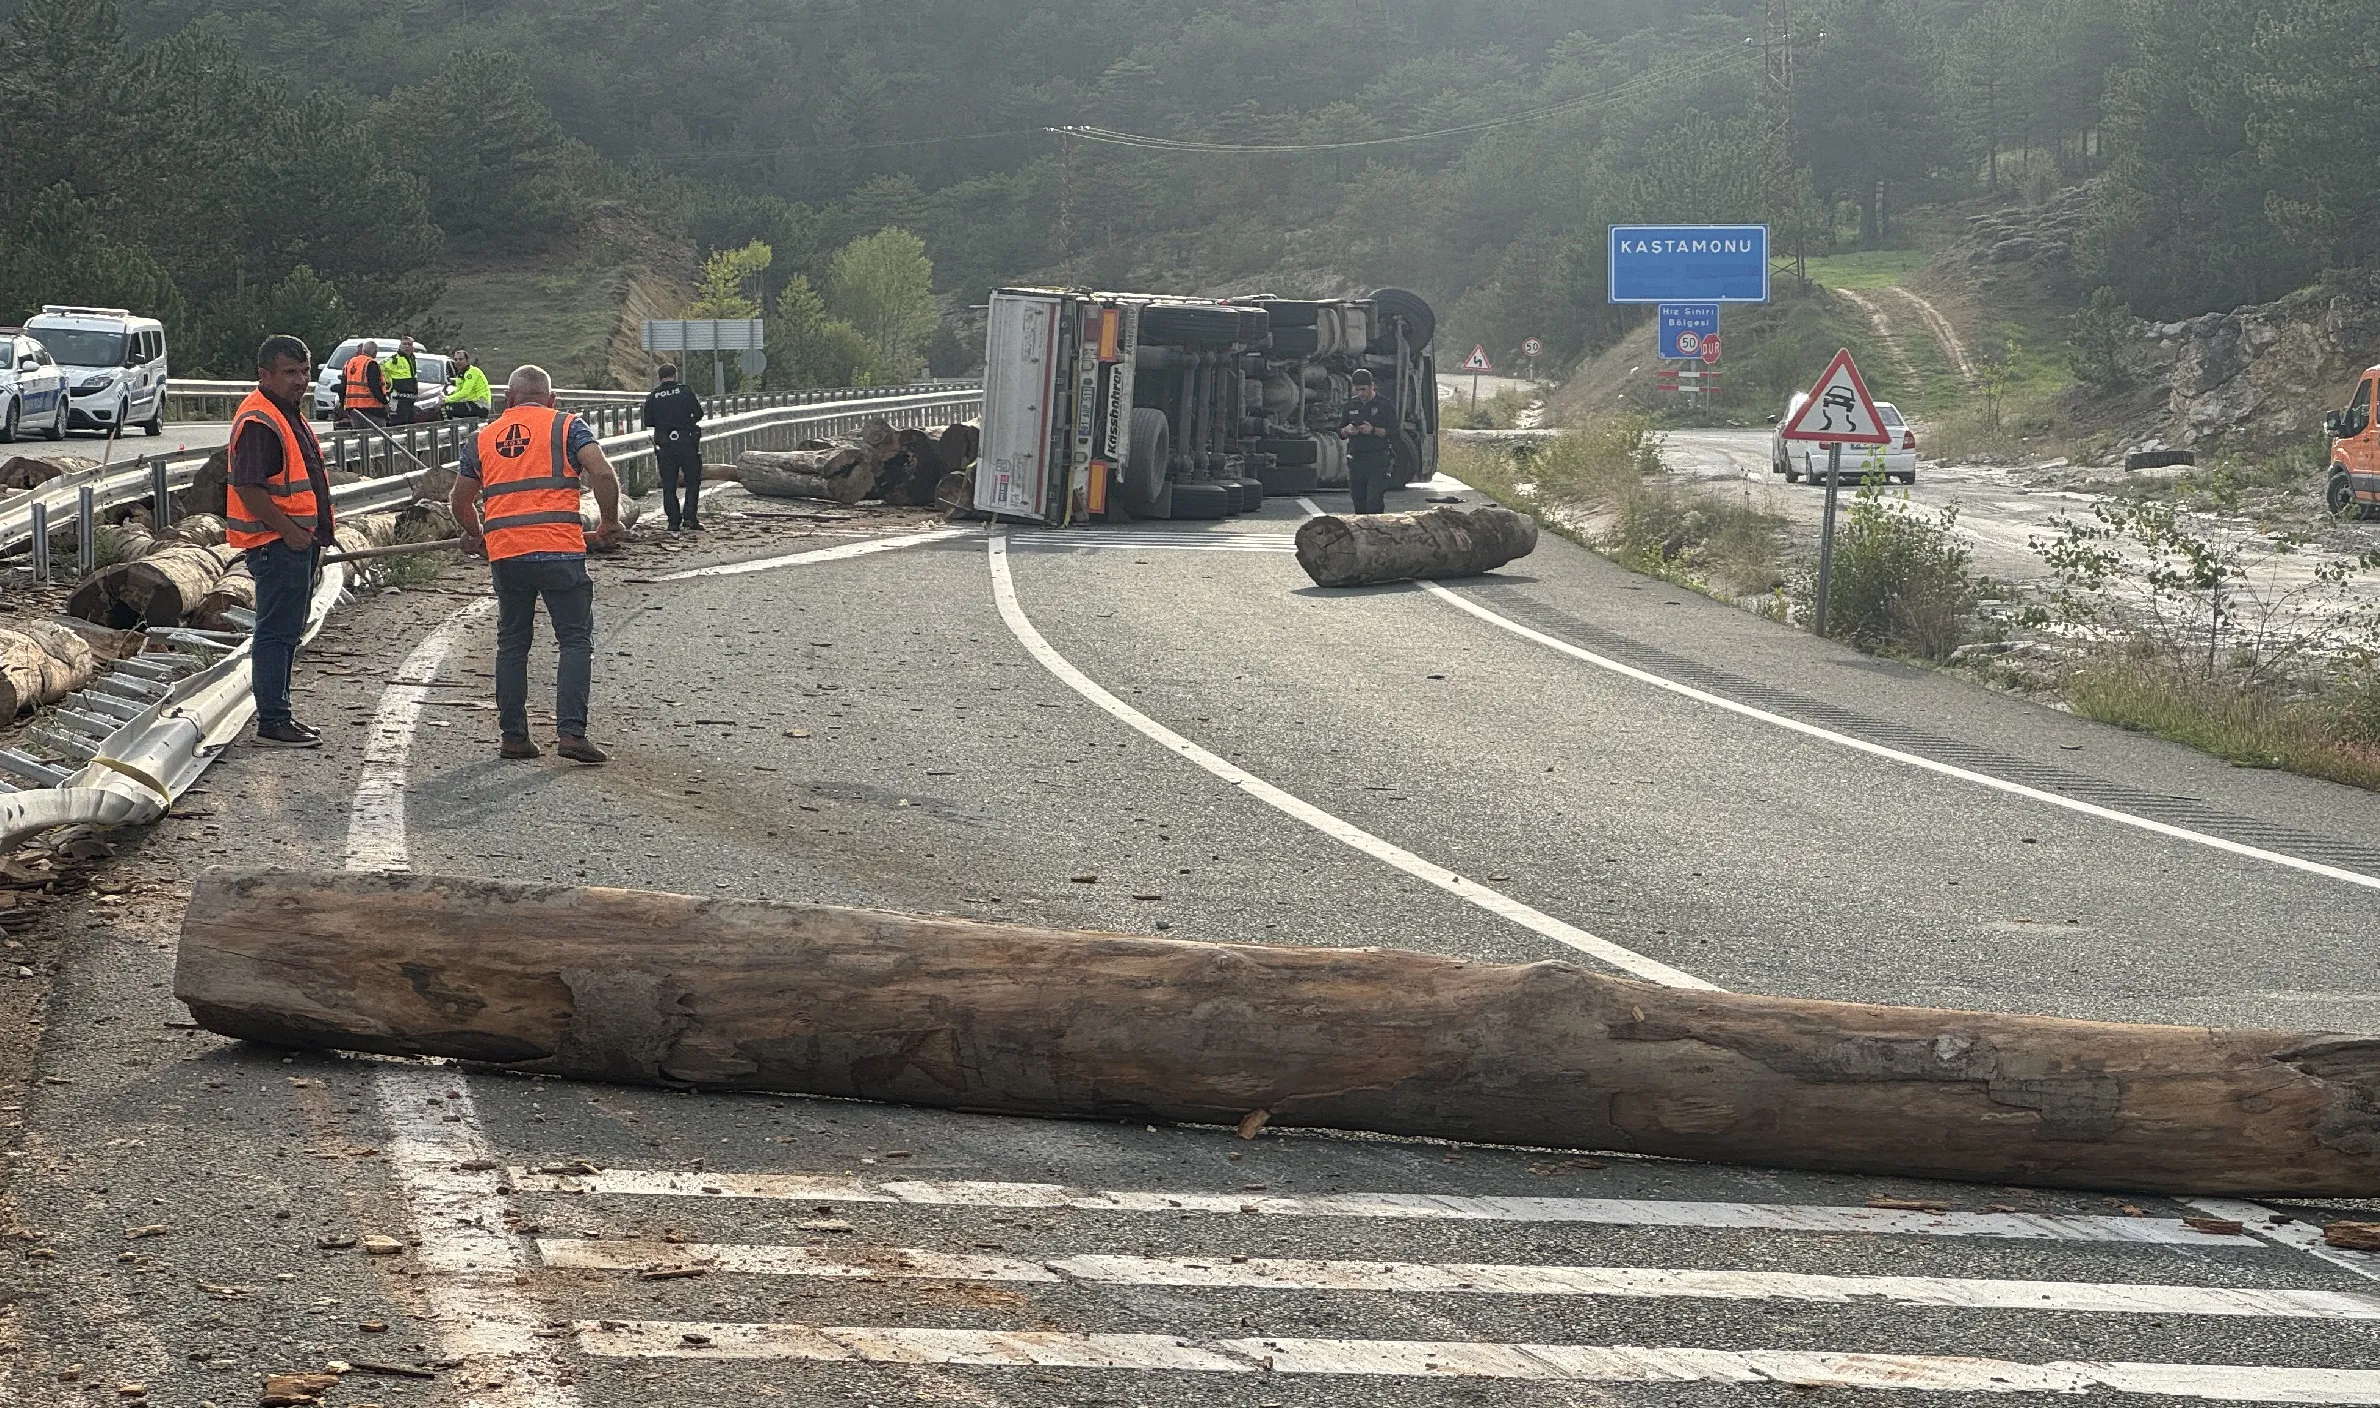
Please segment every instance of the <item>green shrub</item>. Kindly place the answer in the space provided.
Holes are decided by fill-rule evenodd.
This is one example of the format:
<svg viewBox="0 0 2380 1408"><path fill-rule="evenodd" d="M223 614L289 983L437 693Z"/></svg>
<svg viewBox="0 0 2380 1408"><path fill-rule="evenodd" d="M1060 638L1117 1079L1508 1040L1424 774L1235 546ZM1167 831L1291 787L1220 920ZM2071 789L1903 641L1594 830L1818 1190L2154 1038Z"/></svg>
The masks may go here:
<svg viewBox="0 0 2380 1408"><path fill-rule="evenodd" d="M1887 498L1878 476L1871 476L1853 499L1837 531L1828 590L1829 634L1862 649L1939 661L1947 658L1966 638L1980 585L1968 570L1969 553L1954 535L1955 507L1927 517L1908 508L1905 499ZM1813 562L1797 585L1796 595L1809 607L1816 602L1816 568Z"/></svg>

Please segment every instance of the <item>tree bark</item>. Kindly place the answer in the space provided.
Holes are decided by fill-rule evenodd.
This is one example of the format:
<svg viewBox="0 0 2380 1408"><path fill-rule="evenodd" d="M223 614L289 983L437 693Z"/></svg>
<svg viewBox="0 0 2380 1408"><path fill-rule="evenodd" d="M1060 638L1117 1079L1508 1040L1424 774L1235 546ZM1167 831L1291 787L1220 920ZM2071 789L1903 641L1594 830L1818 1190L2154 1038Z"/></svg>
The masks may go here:
<svg viewBox="0 0 2380 1408"><path fill-rule="evenodd" d="M0 463L0 491L29 490L58 477L72 469L97 467L97 462L81 457L63 456L52 459L27 455L16 455Z"/></svg>
<svg viewBox="0 0 2380 1408"><path fill-rule="evenodd" d="M235 609L253 613L256 607L256 583L244 557L233 561L218 578L206 595L197 602L188 618L188 623L202 629L228 631L243 629L225 614Z"/></svg>
<svg viewBox="0 0 2380 1408"><path fill-rule="evenodd" d="M747 451L737 457L735 478L751 493L771 497L824 499L848 507L867 497L875 487L877 465L859 445L843 444L820 449L799 449L792 451Z"/></svg>
<svg viewBox="0 0 2380 1408"><path fill-rule="evenodd" d="M208 594L238 554L228 547L211 547L165 539L154 551L126 565L110 585L111 594L148 626L180 625Z"/></svg>
<svg viewBox="0 0 2380 1408"><path fill-rule="evenodd" d="M41 705L51 704L89 683L99 658L89 642L73 629L56 622L35 618L0 628L0 722Z"/></svg>
<svg viewBox="0 0 2380 1408"><path fill-rule="evenodd" d="M1533 552L1537 541L1537 525L1528 516L1494 506L1469 510L1443 506L1422 512L1373 515L1327 515L1305 520L1296 533L1297 560L1317 584L1328 587L1371 585L1408 580L1456 577L1485 572Z"/></svg>
<svg viewBox="0 0 2380 1408"><path fill-rule="evenodd" d="M1667 989L1558 962L1500 966L1400 951L1213 945L821 907L392 873L207 871L196 883L182 929L175 992L209 1031L279 1045L467 1058L582 1079L805 1093L1019 1114L1232 1124L1261 1109L1272 1123L1875 1174L2195 1194L2368 1198L2380 1192L2380 1038L2088 1022Z"/></svg>

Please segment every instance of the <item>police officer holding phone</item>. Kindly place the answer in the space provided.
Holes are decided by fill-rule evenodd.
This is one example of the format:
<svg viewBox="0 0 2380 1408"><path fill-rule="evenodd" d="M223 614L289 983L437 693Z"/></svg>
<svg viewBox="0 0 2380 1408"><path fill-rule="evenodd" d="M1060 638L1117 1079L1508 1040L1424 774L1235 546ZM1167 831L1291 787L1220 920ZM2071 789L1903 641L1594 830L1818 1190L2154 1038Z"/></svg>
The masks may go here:
<svg viewBox="0 0 2380 1408"><path fill-rule="evenodd" d="M1350 465L1350 490L1355 514L1377 514L1386 512L1385 495L1395 472L1394 438L1399 424L1391 402L1376 393L1372 372L1359 368L1351 375L1351 396L1342 412L1338 434L1348 445Z"/></svg>

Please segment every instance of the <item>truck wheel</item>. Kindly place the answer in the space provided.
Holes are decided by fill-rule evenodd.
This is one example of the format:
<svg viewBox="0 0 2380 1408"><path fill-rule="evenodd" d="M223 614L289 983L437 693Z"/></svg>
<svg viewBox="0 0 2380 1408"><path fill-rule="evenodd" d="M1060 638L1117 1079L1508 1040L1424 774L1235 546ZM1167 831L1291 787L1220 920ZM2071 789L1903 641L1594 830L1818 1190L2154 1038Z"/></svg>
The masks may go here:
<svg viewBox="0 0 2380 1408"><path fill-rule="evenodd" d="M1426 481L1431 476L1423 469L1420 445L1416 437L1409 432L1400 431L1393 441L1397 481L1400 485L1409 486Z"/></svg>
<svg viewBox="0 0 2380 1408"><path fill-rule="evenodd" d="M1394 321L1401 318L1406 322L1406 339L1409 347L1416 352L1433 341L1435 330L1435 315L1429 304L1419 295L1404 289L1391 287L1374 290L1369 297L1377 312L1370 350L1384 354L1393 354L1397 351Z"/></svg>
<svg viewBox="0 0 2380 1408"><path fill-rule="evenodd" d="M1220 520L1232 513L1232 494L1224 484L1210 482L1172 484L1172 518L1191 520Z"/></svg>
<svg viewBox="0 0 2380 1408"><path fill-rule="evenodd" d="M1120 505L1134 518L1163 517L1156 509L1165 489L1167 469L1170 458L1170 429L1165 413L1153 408L1135 407L1131 414L1128 451L1122 484L1117 488Z"/></svg>
<svg viewBox="0 0 2380 1408"><path fill-rule="evenodd" d="M2352 480L2343 466L2334 465L2326 487L2326 506L2333 517L2364 517L2354 496Z"/></svg>

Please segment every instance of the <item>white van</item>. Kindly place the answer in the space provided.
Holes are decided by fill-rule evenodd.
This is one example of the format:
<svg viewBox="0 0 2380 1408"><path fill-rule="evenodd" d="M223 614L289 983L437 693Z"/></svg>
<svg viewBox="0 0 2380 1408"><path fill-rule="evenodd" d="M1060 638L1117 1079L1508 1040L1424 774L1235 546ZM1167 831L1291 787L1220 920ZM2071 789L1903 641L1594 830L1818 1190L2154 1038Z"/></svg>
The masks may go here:
<svg viewBox="0 0 2380 1408"><path fill-rule="evenodd" d="M26 321L25 330L38 339L69 375L70 419L72 426L119 431L136 425L150 436L161 435L168 369L165 331L159 321L118 309L46 305L40 314Z"/></svg>

